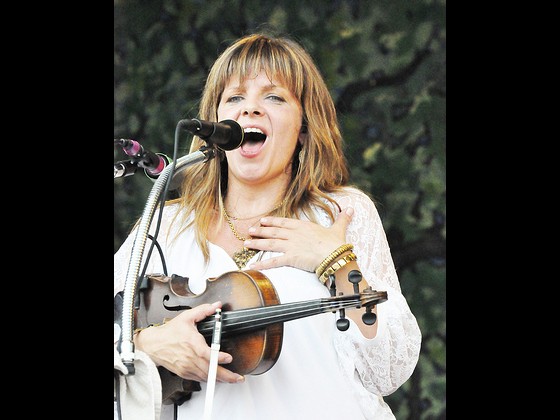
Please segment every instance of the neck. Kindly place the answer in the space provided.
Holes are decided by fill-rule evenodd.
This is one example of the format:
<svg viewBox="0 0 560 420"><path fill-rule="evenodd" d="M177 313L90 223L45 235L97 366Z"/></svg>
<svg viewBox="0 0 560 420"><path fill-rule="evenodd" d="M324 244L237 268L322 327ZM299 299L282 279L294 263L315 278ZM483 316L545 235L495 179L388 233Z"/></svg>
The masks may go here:
<svg viewBox="0 0 560 420"><path fill-rule="evenodd" d="M228 187L228 192L224 200L224 206L229 216L240 220L261 217L275 210L282 204L285 199L285 189L269 189L265 191L243 188L232 188Z"/></svg>
<svg viewBox="0 0 560 420"><path fill-rule="evenodd" d="M248 215L244 215L236 210L235 211L229 210L229 211L224 207L224 212L226 219L230 219L234 220L243 221L253 220L258 218L263 217L271 213L279 208L283 205L285 200L282 200L277 204L273 207L260 213Z"/></svg>

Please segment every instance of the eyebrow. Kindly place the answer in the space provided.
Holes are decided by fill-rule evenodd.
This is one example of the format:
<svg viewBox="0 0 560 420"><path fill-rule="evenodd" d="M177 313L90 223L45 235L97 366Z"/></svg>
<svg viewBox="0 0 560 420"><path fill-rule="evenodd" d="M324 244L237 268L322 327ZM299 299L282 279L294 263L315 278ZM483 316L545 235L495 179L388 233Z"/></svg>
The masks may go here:
<svg viewBox="0 0 560 420"><path fill-rule="evenodd" d="M289 91L288 87L281 85L271 83L260 87L259 90L262 92L264 92L272 90L276 88L279 89L283 89ZM226 86L223 91L242 91L246 89L245 84L239 84L241 85L230 86Z"/></svg>

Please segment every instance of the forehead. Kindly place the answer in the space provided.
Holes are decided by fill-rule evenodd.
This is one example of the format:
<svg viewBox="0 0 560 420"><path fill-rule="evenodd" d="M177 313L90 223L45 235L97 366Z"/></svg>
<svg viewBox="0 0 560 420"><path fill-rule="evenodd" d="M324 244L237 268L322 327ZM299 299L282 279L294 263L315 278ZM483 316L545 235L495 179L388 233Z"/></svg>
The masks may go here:
<svg viewBox="0 0 560 420"><path fill-rule="evenodd" d="M289 89L288 87L282 79L269 77L266 73L261 71L257 74L241 76L239 75L234 75L227 79L225 85L225 89L246 89L250 87L257 87L263 90L267 90L277 88Z"/></svg>

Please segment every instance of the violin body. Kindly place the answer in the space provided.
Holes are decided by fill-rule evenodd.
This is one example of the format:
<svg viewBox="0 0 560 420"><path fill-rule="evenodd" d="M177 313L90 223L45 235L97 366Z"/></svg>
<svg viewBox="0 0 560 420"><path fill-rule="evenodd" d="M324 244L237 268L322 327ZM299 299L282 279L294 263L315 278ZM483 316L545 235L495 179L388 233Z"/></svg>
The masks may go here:
<svg viewBox="0 0 560 420"><path fill-rule="evenodd" d="M205 291L198 296L189 289L188 278L175 275L169 277L161 275L148 275L149 282L143 294L143 301L136 315L137 327L143 328L151 324L159 324L176 316L184 310L206 303L222 301L222 313L243 309L254 308L278 304L279 300L276 290L268 278L257 270L229 272L215 278L207 279ZM262 374L268 370L276 363L281 350L283 338L283 323L279 322L260 328L234 335L228 333L227 319L223 320L220 350L232 355L233 361L227 365L228 369L240 374ZM213 328L200 331L205 336L207 343L211 343Z"/></svg>

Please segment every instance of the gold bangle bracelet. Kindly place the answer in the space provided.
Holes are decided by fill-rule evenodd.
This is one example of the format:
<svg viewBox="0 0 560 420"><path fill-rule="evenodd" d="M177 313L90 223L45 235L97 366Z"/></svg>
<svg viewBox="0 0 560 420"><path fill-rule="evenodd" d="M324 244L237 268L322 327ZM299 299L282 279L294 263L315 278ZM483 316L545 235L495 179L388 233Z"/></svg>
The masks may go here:
<svg viewBox="0 0 560 420"><path fill-rule="evenodd" d="M327 268L321 276L320 280L324 285L328 281L329 275L333 274L348 263L352 261L357 261L357 256L352 252L337 261Z"/></svg>
<svg viewBox="0 0 560 420"><path fill-rule="evenodd" d="M339 256L348 251L353 251L353 244L343 244L336 249L323 260L315 270L316 275L320 278L321 276L328 266L332 264Z"/></svg>

